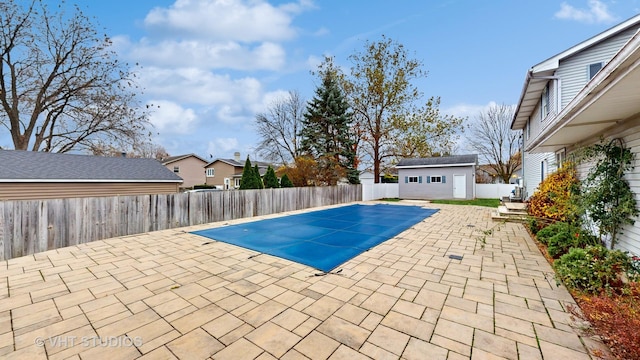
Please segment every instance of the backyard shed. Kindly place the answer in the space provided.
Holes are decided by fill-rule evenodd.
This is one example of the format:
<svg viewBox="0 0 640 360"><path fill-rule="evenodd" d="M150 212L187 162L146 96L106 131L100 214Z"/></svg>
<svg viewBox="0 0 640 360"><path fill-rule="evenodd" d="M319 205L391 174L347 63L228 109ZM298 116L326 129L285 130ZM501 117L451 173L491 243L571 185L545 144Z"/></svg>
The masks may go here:
<svg viewBox="0 0 640 360"><path fill-rule="evenodd" d="M0 150L0 200L23 200L86 197L95 197L125 195L167 194L176 193L183 181L180 177L165 167L157 159L143 158L109 157L12 150Z"/></svg>
<svg viewBox="0 0 640 360"><path fill-rule="evenodd" d="M477 154L441 157L403 159L396 165L399 177L399 197L403 199L475 199L475 175L477 163Z"/></svg>

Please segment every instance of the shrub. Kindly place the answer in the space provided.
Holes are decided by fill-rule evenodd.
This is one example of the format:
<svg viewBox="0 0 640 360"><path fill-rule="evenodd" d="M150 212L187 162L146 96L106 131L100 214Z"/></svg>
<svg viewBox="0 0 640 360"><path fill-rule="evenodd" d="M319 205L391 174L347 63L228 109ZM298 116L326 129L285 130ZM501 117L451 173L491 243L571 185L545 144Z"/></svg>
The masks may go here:
<svg viewBox="0 0 640 360"><path fill-rule="evenodd" d="M269 166L265 174L263 179L264 187L267 188L279 188L280 186L279 182L275 173L275 172L271 166Z"/></svg>
<svg viewBox="0 0 640 360"><path fill-rule="evenodd" d="M600 236L609 235L611 248L616 244L618 235L624 225L633 225L640 212L637 207L634 193L631 189L629 182L625 178L625 173L633 169L634 155L630 148L625 148L621 139L615 139L607 143L597 144L587 149L586 154L588 158L596 159L595 163L591 168L585 182L585 189L583 198L584 208L600 231Z"/></svg>
<svg viewBox="0 0 640 360"><path fill-rule="evenodd" d="M570 222L578 219L577 195L579 194L579 182L576 176L575 168L570 163L566 163L563 167L556 172L548 176L544 181L540 183L537 190L531 197L528 204L528 211L531 216L540 218L544 218L556 221Z"/></svg>
<svg viewBox="0 0 640 360"><path fill-rule="evenodd" d="M535 237L541 242L548 245L549 239L555 235L560 232L565 232L569 231L570 225L564 222L556 222L538 231Z"/></svg>
<svg viewBox="0 0 640 360"><path fill-rule="evenodd" d="M568 288L582 292L589 293L599 293L603 291L609 292L621 290L623 286L622 275L628 273L631 267L631 260L626 254L618 250L609 250L600 245L583 248L571 248L568 253L562 256L552 264L557 276Z"/></svg>
<svg viewBox="0 0 640 360"><path fill-rule="evenodd" d="M526 221L528 222L528 226L530 231L533 235L537 235L538 231L540 230L540 226L538 220L535 218L531 217Z"/></svg>
<svg viewBox="0 0 640 360"><path fill-rule="evenodd" d="M570 248L574 247L583 248L589 245L597 245L599 242L597 238L581 229L580 227L563 222L557 222L538 231L536 238L541 242L547 245L547 251L550 256L556 258L568 252Z"/></svg>
<svg viewBox="0 0 640 360"><path fill-rule="evenodd" d="M214 189L217 187L214 185L201 184L199 185L194 185L193 188L194 190L199 189Z"/></svg>
<svg viewBox="0 0 640 360"><path fill-rule="evenodd" d="M294 187L293 183L292 183L287 174L284 174L281 179L280 184L281 187L283 188L287 188Z"/></svg>

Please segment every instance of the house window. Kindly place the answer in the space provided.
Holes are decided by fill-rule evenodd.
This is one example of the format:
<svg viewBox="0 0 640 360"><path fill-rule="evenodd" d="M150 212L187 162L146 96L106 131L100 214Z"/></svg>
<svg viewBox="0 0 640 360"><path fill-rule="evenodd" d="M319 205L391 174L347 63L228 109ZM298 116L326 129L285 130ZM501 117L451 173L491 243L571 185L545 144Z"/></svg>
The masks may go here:
<svg viewBox="0 0 640 360"><path fill-rule="evenodd" d="M597 63L595 63L588 65L588 79L590 80L602 69L603 65L602 61Z"/></svg>
<svg viewBox="0 0 640 360"><path fill-rule="evenodd" d="M179 166L174 166L173 168L173 172L175 173L179 173L180 171L180 170Z"/></svg>
<svg viewBox="0 0 640 360"><path fill-rule="evenodd" d="M430 180L431 183L442 183L442 177L438 176L432 176Z"/></svg>
<svg viewBox="0 0 640 360"><path fill-rule="evenodd" d="M561 168L566 160L566 154L565 149L563 149L556 152L556 164L557 168Z"/></svg>
<svg viewBox="0 0 640 360"><path fill-rule="evenodd" d="M547 160L543 160L541 163L541 169L540 167L541 175L541 182L544 181L545 177L545 172L547 168L546 161Z"/></svg>
<svg viewBox="0 0 640 360"><path fill-rule="evenodd" d="M543 90L541 100L541 115L543 120L548 116L549 112L549 84L548 82Z"/></svg>
<svg viewBox="0 0 640 360"><path fill-rule="evenodd" d="M234 186L237 188L241 187L240 186L241 178L235 178L234 181Z"/></svg>
<svg viewBox="0 0 640 360"><path fill-rule="evenodd" d="M215 169L213 168L207 168L206 171L206 177L214 177L215 175Z"/></svg>
<svg viewBox="0 0 640 360"><path fill-rule="evenodd" d="M411 183L418 183L418 176L412 176L408 177L408 182Z"/></svg>

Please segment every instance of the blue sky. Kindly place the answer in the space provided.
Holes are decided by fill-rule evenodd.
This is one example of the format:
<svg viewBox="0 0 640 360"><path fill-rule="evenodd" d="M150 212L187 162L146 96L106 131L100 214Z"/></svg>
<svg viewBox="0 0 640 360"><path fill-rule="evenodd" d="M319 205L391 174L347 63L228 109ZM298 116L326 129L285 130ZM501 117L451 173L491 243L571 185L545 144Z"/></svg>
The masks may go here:
<svg viewBox="0 0 640 360"><path fill-rule="evenodd" d="M312 97L317 81L310 73L324 55L334 56L338 65L349 68L348 55L362 49L365 40L376 41L383 35L402 43L413 57L422 61L429 75L417 84L426 97L440 95L442 112L472 118L492 103L516 104L520 94L527 69L536 64L640 12L640 0L491 1L455 0L369 0L365 1L311 0L113 0L107 1L79 0L80 9L95 19L115 41L115 49L123 60L142 65L137 71L145 92L139 96L142 102L160 105L150 117L155 129L154 141L165 147L171 155L195 153L206 158L229 157L238 151L255 159L254 148L258 141L253 129L254 115L265 110L273 100L292 90L298 90L306 100Z"/></svg>

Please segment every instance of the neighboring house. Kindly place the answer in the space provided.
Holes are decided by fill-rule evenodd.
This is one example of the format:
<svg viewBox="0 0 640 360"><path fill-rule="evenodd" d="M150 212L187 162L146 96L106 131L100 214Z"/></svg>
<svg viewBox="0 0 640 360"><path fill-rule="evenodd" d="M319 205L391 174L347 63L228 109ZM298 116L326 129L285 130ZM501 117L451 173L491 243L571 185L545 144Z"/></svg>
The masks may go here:
<svg viewBox="0 0 640 360"><path fill-rule="evenodd" d="M397 165L399 180L399 197L403 199L473 199L475 195L475 177L478 155L476 154L443 157L403 159Z"/></svg>
<svg viewBox="0 0 640 360"><path fill-rule="evenodd" d="M219 158L205 165L206 184L209 185L215 186L220 189L239 189L245 161L241 160L239 151L234 154L234 159L221 159ZM252 166L258 165L259 170L261 177L265 174L267 169L270 164L265 162L255 161L256 162L251 161Z"/></svg>
<svg viewBox="0 0 640 360"><path fill-rule="evenodd" d="M369 170L365 170L360 172L359 177L360 183L364 185L369 184L374 184L374 173Z"/></svg>
<svg viewBox="0 0 640 360"><path fill-rule="evenodd" d="M184 155L174 156L168 157L162 160L162 164L177 175L183 179L182 188L191 188L195 185L200 185L205 184L205 167L208 163L206 160L194 154L186 154Z"/></svg>
<svg viewBox="0 0 640 360"><path fill-rule="evenodd" d="M493 184L503 184L504 182L502 178L498 176L494 168L487 164L483 164L476 167L476 183ZM517 184L522 176L522 166L518 166L512 175L509 181L509 184Z"/></svg>
<svg viewBox="0 0 640 360"><path fill-rule="evenodd" d="M524 144L525 154L547 152L556 155L557 161L561 161L575 150L599 142L600 138L620 139L630 148L637 158L640 151L640 55L640 14L535 66L528 72L524 87L512 125L512 129L527 129ZM640 256L640 222L636 221L635 225L627 227L619 237L618 247ZM631 188L636 194L636 198L640 198L640 189L634 179L640 178L640 168L636 166L627 177L631 183ZM532 183L536 183L539 179L529 178L526 170L524 176L529 196ZM577 168L582 179L588 171L588 165ZM545 165L533 163L528 165L525 156L525 168ZM551 91L553 102L545 98Z"/></svg>
<svg viewBox="0 0 640 360"><path fill-rule="evenodd" d="M178 192L182 179L164 167L157 159L144 158L108 157L11 150L0 150L0 200L19 200L109 196L124 195L165 194Z"/></svg>
<svg viewBox="0 0 640 360"><path fill-rule="evenodd" d="M600 120L601 113L590 111L588 117L583 117L580 121L583 126L575 127L575 122L570 125L571 131L566 128L562 130L568 120L580 115L576 111L583 112L588 106L581 109L576 108L577 101L587 96L594 97L584 92L597 84L595 77L603 73L603 69L613 70L611 63L622 56L628 55L619 53L631 51L629 41L637 37L636 33L640 26L640 14L546 60L528 70L511 128L523 131L523 147L525 151L523 159L523 175L525 191L525 198L531 196L541 181L564 161L569 151L588 138L596 138L606 129L612 126L612 123ZM625 110L613 108L604 111L615 110L605 117L614 117L618 120L622 119L620 112ZM609 101L617 95L609 92ZM625 70L620 68L619 73Z"/></svg>

